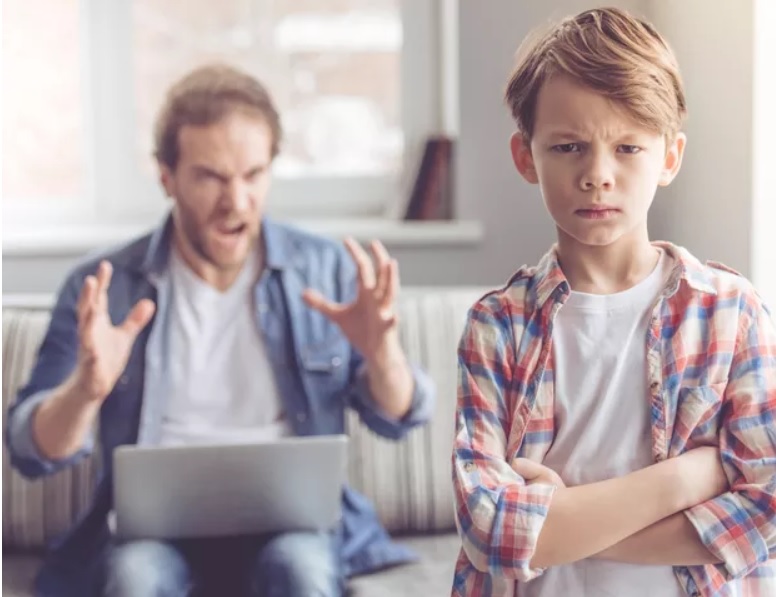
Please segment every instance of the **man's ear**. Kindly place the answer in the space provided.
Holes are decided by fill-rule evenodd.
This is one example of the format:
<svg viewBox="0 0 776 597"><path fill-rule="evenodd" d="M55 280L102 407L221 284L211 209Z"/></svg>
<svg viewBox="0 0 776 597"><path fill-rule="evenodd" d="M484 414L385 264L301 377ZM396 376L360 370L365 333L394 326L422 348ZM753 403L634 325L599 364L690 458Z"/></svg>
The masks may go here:
<svg viewBox="0 0 776 597"><path fill-rule="evenodd" d="M531 151L530 142L523 134L518 131L513 134L510 139L510 147L514 164L519 172L526 181L532 184L538 184L539 181Z"/></svg>
<svg viewBox="0 0 776 597"><path fill-rule="evenodd" d="M165 195L169 198L175 197L174 186L174 176L172 170L165 164L161 162L157 162L159 170L159 177L160 183L164 189Z"/></svg>
<svg viewBox="0 0 776 597"><path fill-rule="evenodd" d="M658 183L661 186L667 186L672 182L680 170L683 158L684 151L686 146L687 138L683 132L677 133L672 142L668 145L663 166Z"/></svg>

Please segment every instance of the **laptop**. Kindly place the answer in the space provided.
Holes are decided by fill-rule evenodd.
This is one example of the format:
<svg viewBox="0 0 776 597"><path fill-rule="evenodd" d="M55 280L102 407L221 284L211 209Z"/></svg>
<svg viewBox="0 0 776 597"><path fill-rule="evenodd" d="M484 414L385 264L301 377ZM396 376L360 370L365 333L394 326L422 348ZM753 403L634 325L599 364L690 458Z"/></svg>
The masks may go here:
<svg viewBox="0 0 776 597"><path fill-rule="evenodd" d="M160 446L121 446L114 451L114 487L115 533L119 539L168 539L240 535L295 531L314 531L332 529L341 518L341 498L347 467L347 435L286 438L270 442L234 445Z"/></svg>

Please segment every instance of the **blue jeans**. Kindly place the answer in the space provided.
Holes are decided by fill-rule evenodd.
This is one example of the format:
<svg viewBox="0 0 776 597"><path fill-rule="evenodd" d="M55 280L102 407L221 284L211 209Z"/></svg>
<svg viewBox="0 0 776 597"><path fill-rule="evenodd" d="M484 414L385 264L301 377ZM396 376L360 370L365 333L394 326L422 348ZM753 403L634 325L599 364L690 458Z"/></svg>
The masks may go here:
<svg viewBox="0 0 776 597"><path fill-rule="evenodd" d="M254 597L340 597L344 592L344 580L334 537L324 533L290 533L260 538L206 539L169 542L155 541L134 541L113 546L106 561L104 597L188 597L192 595L246 595Z"/></svg>

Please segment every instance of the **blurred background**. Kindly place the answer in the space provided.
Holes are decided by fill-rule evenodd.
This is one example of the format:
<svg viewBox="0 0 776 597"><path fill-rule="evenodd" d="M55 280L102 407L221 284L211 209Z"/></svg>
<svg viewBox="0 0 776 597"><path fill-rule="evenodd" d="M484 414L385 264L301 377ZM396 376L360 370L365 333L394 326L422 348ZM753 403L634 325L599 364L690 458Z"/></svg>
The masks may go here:
<svg viewBox="0 0 776 597"><path fill-rule="evenodd" d="M520 264L536 262L554 240L554 231L537 189L522 182L511 164L507 142L514 126L501 98L517 45L534 26L602 4L579 0L540 2L522 0L175 0L3 0L2 5L2 165L3 295L53 293L70 267L88 252L128 239L154 226L168 206L159 188L151 155L151 127L167 86L191 68L217 59L245 68L268 85L281 111L287 137L277 162L269 209L275 216L334 237L381 238L399 260L403 285L500 285ZM771 304L776 304L776 67L776 4L768 0L622 0L608 2L650 19L674 46L682 68L689 102L688 148L682 172L672 187L660 190L652 212L652 236L685 245L701 258L719 260L751 277ZM455 140L452 176L453 219L441 221L402 222L426 138L442 134Z"/></svg>

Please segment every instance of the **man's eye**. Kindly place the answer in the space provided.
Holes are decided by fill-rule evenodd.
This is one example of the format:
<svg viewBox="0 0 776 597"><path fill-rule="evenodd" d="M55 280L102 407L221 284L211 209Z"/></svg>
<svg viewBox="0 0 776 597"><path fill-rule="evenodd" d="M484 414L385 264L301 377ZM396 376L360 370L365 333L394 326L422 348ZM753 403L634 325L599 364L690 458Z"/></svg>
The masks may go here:
<svg viewBox="0 0 776 597"><path fill-rule="evenodd" d="M562 153L569 153L576 152L580 150L580 145L577 143L568 143L564 144L561 144L553 146L552 150Z"/></svg>
<svg viewBox="0 0 776 597"><path fill-rule="evenodd" d="M253 182L259 179L265 170L258 168L248 172L245 176L245 179L249 182Z"/></svg>
<svg viewBox="0 0 776 597"><path fill-rule="evenodd" d="M635 154L640 152L641 148L637 146L633 145L621 145L619 148L622 153L631 154Z"/></svg>

